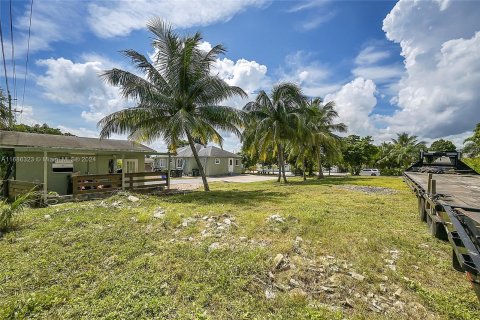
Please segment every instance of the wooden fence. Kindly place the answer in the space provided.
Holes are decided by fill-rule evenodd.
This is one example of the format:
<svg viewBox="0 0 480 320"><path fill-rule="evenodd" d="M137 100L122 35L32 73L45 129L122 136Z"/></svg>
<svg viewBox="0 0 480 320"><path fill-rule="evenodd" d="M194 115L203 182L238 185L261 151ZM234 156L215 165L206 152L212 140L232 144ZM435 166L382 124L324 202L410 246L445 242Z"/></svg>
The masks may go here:
<svg viewBox="0 0 480 320"><path fill-rule="evenodd" d="M144 189L152 189L166 187L168 186L169 178L167 172L147 172L129 173L125 173L125 185L126 189L131 189L135 190Z"/></svg>
<svg viewBox="0 0 480 320"><path fill-rule="evenodd" d="M23 181L15 180L7 180L8 186L8 198L12 200L21 195L34 191L41 191L43 187L43 184L39 183Z"/></svg>
<svg viewBox="0 0 480 320"><path fill-rule="evenodd" d="M114 191L122 188L122 174L106 174L96 175L91 174L87 175L72 175L72 192L74 196L78 194L96 193Z"/></svg>
<svg viewBox="0 0 480 320"><path fill-rule="evenodd" d="M80 175L72 176L72 192L74 196L84 194L109 192L122 189L122 173L117 174L87 175ZM140 172L136 173L124 173L125 178L124 185L125 189L134 190L145 190L163 188L168 187L169 179L167 172Z"/></svg>

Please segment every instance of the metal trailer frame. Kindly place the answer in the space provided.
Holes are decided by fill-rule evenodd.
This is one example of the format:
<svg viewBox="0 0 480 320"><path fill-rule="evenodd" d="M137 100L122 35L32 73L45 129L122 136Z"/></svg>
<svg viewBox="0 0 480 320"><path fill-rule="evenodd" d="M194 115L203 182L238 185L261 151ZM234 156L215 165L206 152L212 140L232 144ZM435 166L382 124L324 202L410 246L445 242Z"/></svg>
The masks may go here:
<svg viewBox="0 0 480 320"><path fill-rule="evenodd" d="M432 159L436 157L450 157L452 161L452 167L456 172L457 175L467 173L473 175L477 174L460 160L460 154L452 152L436 152L434 153L421 153L421 159L406 170L403 174L404 180L416 195L418 199L418 211L420 220L427 222L432 235L441 240L449 241L452 246L452 264L455 270L466 273L467 278L470 282L479 300L480 300L480 229L478 223L471 219L468 213L480 213L480 208L475 208L449 204L444 199L450 195L436 194L436 183L431 174L425 171L425 178L428 173L428 186L426 190L409 175L409 172L419 172L419 167L432 166L432 161L426 161L429 163L424 165L423 158L426 157ZM443 174L439 172L435 174Z"/></svg>

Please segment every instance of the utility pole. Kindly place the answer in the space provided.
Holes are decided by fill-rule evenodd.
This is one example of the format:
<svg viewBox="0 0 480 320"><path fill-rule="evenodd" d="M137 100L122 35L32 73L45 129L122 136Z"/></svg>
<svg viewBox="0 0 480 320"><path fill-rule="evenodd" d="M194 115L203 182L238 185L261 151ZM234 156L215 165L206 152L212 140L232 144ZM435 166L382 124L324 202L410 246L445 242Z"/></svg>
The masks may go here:
<svg viewBox="0 0 480 320"><path fill-rule="evenodd" d="M13 127L14 121L14 113L22 113L22 111L16 109L12 110L12 98L9 90L8 92L8 118L9 116L8 123L8 127L11 128Z"/></svg>
<svg viewBox="0 0 480 320"><path fill-rule="evenodd" d="M8 91L8 98L9 114L9 118L8 122L9 121L8 126L10 129L13 125L13 114L12 112L11 99L12 101L10 91Z"/></svg>

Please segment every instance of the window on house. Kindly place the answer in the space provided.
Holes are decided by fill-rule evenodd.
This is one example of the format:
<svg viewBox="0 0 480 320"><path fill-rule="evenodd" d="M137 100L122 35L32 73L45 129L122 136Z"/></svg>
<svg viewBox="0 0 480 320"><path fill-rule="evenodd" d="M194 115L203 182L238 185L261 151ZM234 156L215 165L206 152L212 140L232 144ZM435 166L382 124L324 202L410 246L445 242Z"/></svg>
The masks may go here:
<svg viewBox="0 0 480 320"><path fill-rule="evenodd" d="M166 167L166 159L159 159L159 167L162 168Z"/></svg>
<svg viewBox="0 0 480 320"><path fill-rule="evenodd" d="M220 159L219 158L215 158L215 164L220 164Z"/></svg>
<svg viewBox="0 0 480 320"><path fill-rule="evenodd" d="M57 157L52 164L52 172L63 173L68 173L73 172L73 160L69 157Z"/></svg>
<svg viewBox="0 0 480 320"><path fill-rule="evenodd" d="M183 168L183 159L177 159L177 168Z"/></svg>
<svg viewBox="0 0 480 320"><path fill-rule="evenodd" d="M110 159L108 163L109 173L114 173L114 159Z"/></svg>
<svg viewBox="0 0 480 320"><path fill-rule="evenodd" d="M235 166L239 166L240 164L240 163L239 159L235 159Z"/></svg>

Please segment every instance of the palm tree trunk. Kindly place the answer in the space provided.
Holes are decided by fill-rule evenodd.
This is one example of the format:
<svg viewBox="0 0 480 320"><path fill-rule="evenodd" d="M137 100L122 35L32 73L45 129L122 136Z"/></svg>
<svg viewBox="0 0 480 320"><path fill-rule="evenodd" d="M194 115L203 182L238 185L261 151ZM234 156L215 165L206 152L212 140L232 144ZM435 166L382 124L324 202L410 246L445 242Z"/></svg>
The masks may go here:
<svg viewBox="0 0 480 320"><path fill-rule="evenodd" d="M204 187L204 191L210 191L206 176L201 162L197 152L193 138L190 133L191 132L186 131L187 138L192 151L198 167L200 175L201 175Z"/></svg>
<svg viewBox="0 0 480 320"><path fill-rule="evenodd" d="M306 169L305 160L303 160L302 163L303 181L306 181Z"/></svg>
<svg viewBox="0 0 480 320"><path fill-rule="evenodd" d="M277 182L280 182L281 178L282 168L281 170L280 159L280 150L281 146L279 145L277 146L278 152L277 157L278 171L279 169Z"/></svg>
<svg viewBox="0 0 480 320"><path fill-rule="evenodd" d="M300 153L302 160L302 171L303 181L306 181L306 171L305 154L305 148L302 148Z"/></svg>
<svg viewBox="0 0 480 320"><path fill-rule="evenodd" d="M283 149L281 144L279 144L279 152L281 167L281 172L283 173L283 177L284 183L287 183L287 181L285 173L285 169L284 158Z"/></svg>
<svg viewBox="0 0 480 320"><path fill-rule="evenodd" d="M319 147L318 149L317 155L318 167L318 171L319 171L317 179L321 179L324 178L322 165L321 162L321 152Z"/></svg>

